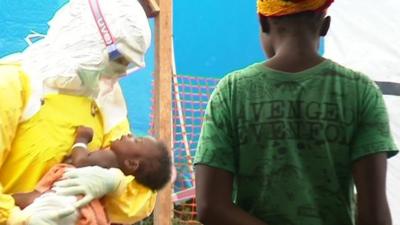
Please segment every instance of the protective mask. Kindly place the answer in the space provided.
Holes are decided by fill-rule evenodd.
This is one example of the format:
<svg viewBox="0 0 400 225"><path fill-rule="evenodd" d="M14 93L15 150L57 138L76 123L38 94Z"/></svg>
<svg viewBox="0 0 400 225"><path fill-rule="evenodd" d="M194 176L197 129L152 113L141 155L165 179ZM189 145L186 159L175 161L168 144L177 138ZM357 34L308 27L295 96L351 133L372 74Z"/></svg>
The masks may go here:
<svg viewBox="0 0 400 225"><path fill-rule="evenodd" d="M84 64L79 67L77 71L78 75L81 82L81 87L84 91L86 93L90 95L97 95L100 89L105 89L101 92L109 92L112 88L113 84L118 80L118 78L126 74L127 66L117 63L113 61L109 61L108 63L102 66L84 65ZM107 82L106 88L104 87L100 88L100 80L109 80L113 82Z"/></svg>
<svg viewBox="0 0 400 225"><path fill-rule="evenodd" d="M85 90L89 92L96 93L98 89L99 80L102 74L104 69L96 68L92 68L84 66L80 66L77 71L78 74L81 81L81 85Z"/></svg>

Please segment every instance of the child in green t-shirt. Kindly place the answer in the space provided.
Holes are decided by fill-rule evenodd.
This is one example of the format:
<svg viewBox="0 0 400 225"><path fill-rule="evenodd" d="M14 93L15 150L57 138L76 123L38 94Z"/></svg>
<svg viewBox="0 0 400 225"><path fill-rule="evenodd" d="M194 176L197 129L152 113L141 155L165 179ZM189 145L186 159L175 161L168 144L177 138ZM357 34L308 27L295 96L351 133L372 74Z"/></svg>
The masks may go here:
<svg viewBox="0 0 400 225"><path fill-rule="evenodd" d="M197 207L200 221L206 225L220 224L243 225L391 225L391 219L385 191L386 160L398 152L390 133L388 119L381 92L374 83L364 75L346 68L320 56L318 52L320 37L327 34L331 19L325 12L332 0L258 0L258 9L262 33L261 37L265 51L270 59L265 62L254 64L225 76L214 91L207 108L195 160ZM357 205L354 201L354 183L357 190Z"/></svg>

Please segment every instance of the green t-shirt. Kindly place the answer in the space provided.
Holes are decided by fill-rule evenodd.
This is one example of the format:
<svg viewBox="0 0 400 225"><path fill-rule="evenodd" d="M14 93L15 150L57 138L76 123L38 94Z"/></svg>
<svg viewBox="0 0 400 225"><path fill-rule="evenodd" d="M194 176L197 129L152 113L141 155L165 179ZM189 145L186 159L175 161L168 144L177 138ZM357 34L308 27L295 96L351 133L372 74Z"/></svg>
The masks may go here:
<svg viewBox="0 0 400 225"><path fill-rule="evenodd" d="M354 186L351 173L352 162L366 155L387 151L389 157L397 153L396 148L390 133L387 114L382 95L377 86L366 76L343 67L329 60L327 60L312 68L298 73L287 73L270 69L262 63L258 63L228 75L221 80L212 95L207 108L194 164L202 164L232 172L235 179L233 200L241 208L271 225L353 225L355 209L353 201L354 195Z"/></svg>

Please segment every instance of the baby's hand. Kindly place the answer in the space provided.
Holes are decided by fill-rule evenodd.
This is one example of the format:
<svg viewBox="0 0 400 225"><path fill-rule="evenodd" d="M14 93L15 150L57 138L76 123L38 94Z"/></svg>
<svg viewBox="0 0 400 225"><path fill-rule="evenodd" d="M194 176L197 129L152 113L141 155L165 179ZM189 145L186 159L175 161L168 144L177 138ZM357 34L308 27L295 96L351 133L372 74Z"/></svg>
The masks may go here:
<svg viewBox="0 0 400 225"><path fill-rule="evenodd" d="M93 137L93 132L92 128L83 126L79 126L77 129L76 140L77 144L78 142L89 143L92 141Z"/></svg>

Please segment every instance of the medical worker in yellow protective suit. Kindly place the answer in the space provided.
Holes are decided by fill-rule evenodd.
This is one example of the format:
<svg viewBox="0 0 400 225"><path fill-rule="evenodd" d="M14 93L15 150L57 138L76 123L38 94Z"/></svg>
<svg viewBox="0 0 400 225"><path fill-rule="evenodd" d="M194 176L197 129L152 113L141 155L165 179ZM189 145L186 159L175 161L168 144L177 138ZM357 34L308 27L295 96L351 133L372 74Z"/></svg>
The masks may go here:
<svg viewBox="0 0 400 225"><path fill-rule="evenodd" d="M89 167L74 169L65 174L65 180L57 185L56 194L52 197L41 199L34 209L22 210L16 204L13 193L31 192L39 180L52 166L61 162L65 156L70 154L77 126L82 125L90 126L94 131L94 138L88 147L92 150L107 146L110 142L130 132L125 101L117 80L129 69L133 70L144 66L144 55L150 44L151 33L146 15L140 4L135 0L71 0L58 11L49 23L49 31L45 38L31 45L21 54L4 58L0 62L0 224L33 224L67 224L61 220L64 215L75 216L72 220L76 219L77 215L68 213L73 209L80 207L93 199L105 196L104 205L110 220L115 223L133 223L149 215L154 208L156 193L136 183L134 177L124 176L120 170L97 167ZM56 195L84 195L83 200L68 202L58 200ZM63 205L64 211L52 210L52 205L58 209Z"/></svg>

